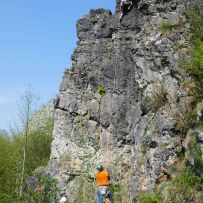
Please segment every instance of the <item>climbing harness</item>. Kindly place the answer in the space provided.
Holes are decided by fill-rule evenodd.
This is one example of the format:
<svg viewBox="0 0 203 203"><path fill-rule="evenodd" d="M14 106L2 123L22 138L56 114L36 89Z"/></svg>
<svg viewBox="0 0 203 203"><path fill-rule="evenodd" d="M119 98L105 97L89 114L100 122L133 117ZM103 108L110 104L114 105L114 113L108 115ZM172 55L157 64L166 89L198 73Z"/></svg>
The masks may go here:
<svg viewBox="0 0 203 203"><path fill-rule="evenodd" d="M110 190L108 186L100 186L99 189L100 195L101 193L102 201L104 203L111 203L111 201L109 199Z"/></svg>

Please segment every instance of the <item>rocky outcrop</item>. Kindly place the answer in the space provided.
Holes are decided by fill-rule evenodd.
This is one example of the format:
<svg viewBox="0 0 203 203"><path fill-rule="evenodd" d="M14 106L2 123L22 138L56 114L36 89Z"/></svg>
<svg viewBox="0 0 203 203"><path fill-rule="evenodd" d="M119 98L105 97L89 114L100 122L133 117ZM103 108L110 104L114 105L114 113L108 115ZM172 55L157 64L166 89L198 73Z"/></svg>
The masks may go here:
<svg viewBox="0 0 203 203"><path fill-rule="evenodd" d="M181 151L184 134L181 130L180 120L189 110L191 99L187 94L187 89L184 85L184 79L178 71L179 61L188 52L188 36L187 31L189 27L185 15L185 10L190 1L186 0L160 1L156 0L133 1L133 6L130 10L126 10L120 26L118 21L120 0L116 2L116 12L113 16L111 11L102 9L92 10L77 22L77 31L78 39L77 46L72 55L72 67L65 72L60 88L60 93L55 102L55 121L50 162L47 168L53 177L58 179L61 187L66 187L69 195L72 188L77 185L77 177L86 171L90 178L94 175L96 162L103 163L113 175L112 180L121 184L126 191L126 198L142 190L151 191L160 179L167 174L167 167L175 162L177 152ZM103 94L99 93L99 89L103 89ZM164 27L164 22L171 26ZM75 198L71 195L70 200ZM132 201L127 198L127 202Z"/></svg>

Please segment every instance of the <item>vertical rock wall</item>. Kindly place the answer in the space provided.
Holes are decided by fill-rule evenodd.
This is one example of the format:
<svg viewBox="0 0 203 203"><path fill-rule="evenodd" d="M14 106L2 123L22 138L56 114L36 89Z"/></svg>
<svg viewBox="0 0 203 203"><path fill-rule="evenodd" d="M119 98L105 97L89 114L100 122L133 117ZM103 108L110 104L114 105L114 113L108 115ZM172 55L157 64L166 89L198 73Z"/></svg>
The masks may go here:
<svg viewBox="0 0 203 203"><path fill-rule="evenodd" d="M153 0L142 0L133 2L133 7L125 12L120 27L118 18L119 14L119 0L116 4L116 13L112 16L111 11L102 9L92 10L77 22L77 31L78 39L77 46L72 55L72 67L65 72L60 87L60 93L55 102L55 121L50 162L48 168L54 178L58 179L62 187L70 188L76 184L76 178L83 172L88 169L88 173L93 176L96 163L101 162L113 173L113 180L126 186L126 195L133 194L141 190L150 190L163 178L167 178L167 166L176 163L176 153L182 150L181 130L177 124L183 114L187 113L190 102L190 98L181 82L185 79L178 73L179 61L187 52L189 25L186 20L185 11L188 1L184 0L163 1ZM162 32L160 27L166 19L171 24L172 28ZM104 94L97 93L99 89L105 90Z"/></svg>

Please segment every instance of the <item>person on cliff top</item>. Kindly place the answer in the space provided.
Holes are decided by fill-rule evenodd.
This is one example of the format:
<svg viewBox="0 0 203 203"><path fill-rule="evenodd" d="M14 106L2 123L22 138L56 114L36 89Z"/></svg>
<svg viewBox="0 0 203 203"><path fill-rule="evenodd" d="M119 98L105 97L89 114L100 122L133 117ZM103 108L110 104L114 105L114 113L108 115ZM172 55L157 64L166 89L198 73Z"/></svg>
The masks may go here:
<svg viewBox="0 0 203 203"><path fill-rule="evenodd" d="M120 11L119 22L121 23L124 13L124 11L127 10L125 9L130 10L133 5L132 0L121 0L120 7Z"/></svg>
<svg viewBox="0 0 203 203"><path fill-rule="evenodd" d="M96 174L95 178L97 183L98 189L97 193L98 199L98 203L103 203L103 200L102 199L104 198L106 203L111 203L113 202L111 192L110 194L109 182L110 178L109 174L105 169L104 171L104 167L100 164L98 164L97 167L98 172Z"/></svg>

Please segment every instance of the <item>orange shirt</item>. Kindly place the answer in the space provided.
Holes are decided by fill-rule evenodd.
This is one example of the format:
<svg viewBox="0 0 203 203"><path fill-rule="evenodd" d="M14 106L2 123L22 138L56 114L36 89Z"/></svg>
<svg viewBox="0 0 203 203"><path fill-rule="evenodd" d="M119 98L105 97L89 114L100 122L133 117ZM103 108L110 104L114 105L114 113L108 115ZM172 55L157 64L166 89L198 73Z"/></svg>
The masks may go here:
<svg viewBox="0 0 203 203"><path fill-rule="evenodd" d="M98 172L96 174L96 179L98 187L99 186L106 185L110 184L108 183L109 179L109 173L108 172L103 170L104 171Z"/></svg>

